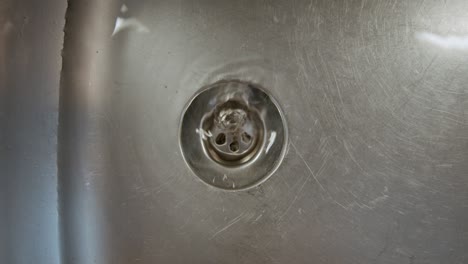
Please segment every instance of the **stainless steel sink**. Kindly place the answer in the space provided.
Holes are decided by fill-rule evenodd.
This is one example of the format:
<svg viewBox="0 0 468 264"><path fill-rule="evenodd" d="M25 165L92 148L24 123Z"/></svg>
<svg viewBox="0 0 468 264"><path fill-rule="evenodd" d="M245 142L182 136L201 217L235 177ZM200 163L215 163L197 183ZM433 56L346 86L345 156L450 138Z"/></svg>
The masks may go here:
<svg viewBox="0 0 468 264"><path fill-rule="evenodd" d="M111 1L7 1L0 4L0 198L0 263L387 263L468 263L468 2L463 0L431 1L418 0L376 1ZM253 188L231 191L205 184L185 160L180 145L180 125L184 110L200 89L226 80L237 80L258 85L276 100L285 118L287 135L284 159L272 175ZM253 159L241 166L254 166L257 159Z"/></svg>

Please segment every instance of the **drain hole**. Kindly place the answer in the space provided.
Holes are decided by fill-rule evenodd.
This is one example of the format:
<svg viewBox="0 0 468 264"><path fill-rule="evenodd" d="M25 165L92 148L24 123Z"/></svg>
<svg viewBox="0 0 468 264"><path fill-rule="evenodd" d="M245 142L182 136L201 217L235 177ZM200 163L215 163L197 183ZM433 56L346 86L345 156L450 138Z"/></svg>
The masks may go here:
<svg viewBox="0 0 468 264"><path fill-rule="evenodd" d="M238 141L234 141L229 145L229 149L233 152L237 152L239 149L239 143Z"/></svg>
<svg viewBox="0 0 468 264"><path fill-rule="evenodd" d="M226 143L226 135L224 133L220 133L216 138L215 142L217 143L215 144L222 145Z"/></svg>
<svg viewBox="0 0 468 264"><path fill-rule="evenodd" d="M243 132L245 133L242 133L241 137L242 141L246 143L250 143L252 138L251 135L247 134L249 133Z"/></svg>

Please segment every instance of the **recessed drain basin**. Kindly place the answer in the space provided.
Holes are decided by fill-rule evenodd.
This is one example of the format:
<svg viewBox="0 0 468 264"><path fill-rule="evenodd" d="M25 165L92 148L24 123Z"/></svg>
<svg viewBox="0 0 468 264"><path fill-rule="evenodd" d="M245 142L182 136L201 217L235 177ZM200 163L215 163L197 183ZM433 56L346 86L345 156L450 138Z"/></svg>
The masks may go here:
<svg viewBox="0 0 468 264"><path fill-rule="evenodd" d="M247 82L237 81L221 81L204 88L193 97L183 113L180 130L180 145L185 160L194 173L207 184L227 190L238 190L253 187L267 179L279 166L285 153L287 143L287 131L284 117L276 101L265 90Z"/></svg>

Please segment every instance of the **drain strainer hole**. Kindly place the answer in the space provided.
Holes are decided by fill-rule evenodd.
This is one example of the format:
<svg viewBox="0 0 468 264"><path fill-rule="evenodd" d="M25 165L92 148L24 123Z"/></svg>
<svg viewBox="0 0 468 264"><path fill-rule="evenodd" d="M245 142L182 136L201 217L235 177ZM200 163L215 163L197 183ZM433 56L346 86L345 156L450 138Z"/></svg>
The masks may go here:
<svg viewBox="0 0 468 264"><path fill-rule="evenodd" d="M250 143L252 139L251 135L247 134L249 133L244 132L243 134L242 132L241 138L243 142L248 144L249 143Z"/></svg>
<svg viewBox="0 0 468 264"><path fill-rule="evenodd" d="M226 135L223 133L219 133L221 134L217 134L219 135L217 136L215 141L217 145L224 145L226 142Z"/></svg>
<svg viewBox="0 0 468 264"><path fill-rule="evenodd" d="M233 152L235 152L239 151L239 143L238 141L234 141L229 145L229 149Z"/></svg>

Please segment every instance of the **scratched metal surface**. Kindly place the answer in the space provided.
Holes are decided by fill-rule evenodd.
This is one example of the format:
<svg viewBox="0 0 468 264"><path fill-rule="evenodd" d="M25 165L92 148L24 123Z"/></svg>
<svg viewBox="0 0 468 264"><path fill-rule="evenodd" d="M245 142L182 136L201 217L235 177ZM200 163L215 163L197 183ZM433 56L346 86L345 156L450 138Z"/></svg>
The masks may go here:
<svg viewBox="0 0 468 264"><path fill-rule="evenodd" d="M464 0L325 1L68 1L61 78L58 141L58 197L60 212L61 256L64 263L468 263L468 2ZM250 80L260 84L275 96L282 107L288 123L290 140L287 154L279 170L265 183L250 191L228 192L208 187L192 174L182 158L178 144L179 121L184 106L198 89L217 80L227 78ZM118 18L122 27L114 29Z"/></svg>

